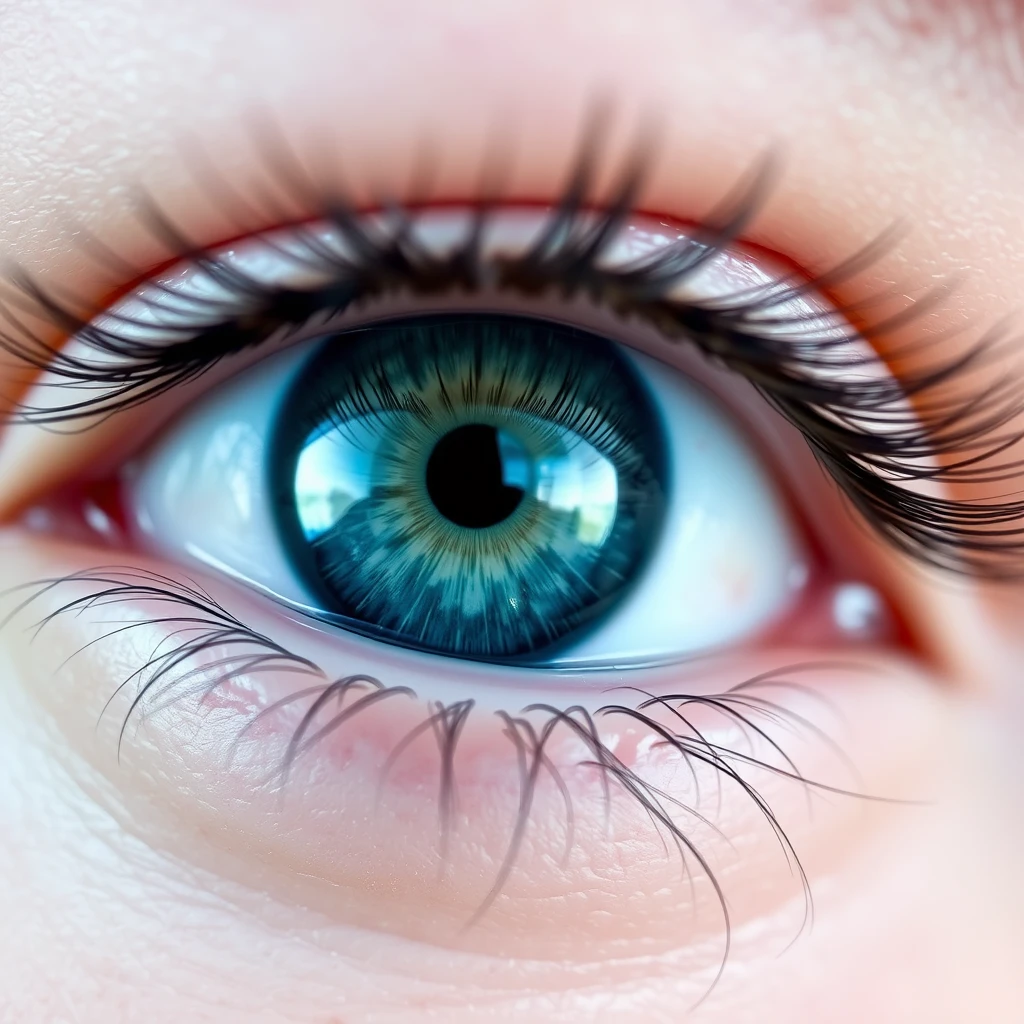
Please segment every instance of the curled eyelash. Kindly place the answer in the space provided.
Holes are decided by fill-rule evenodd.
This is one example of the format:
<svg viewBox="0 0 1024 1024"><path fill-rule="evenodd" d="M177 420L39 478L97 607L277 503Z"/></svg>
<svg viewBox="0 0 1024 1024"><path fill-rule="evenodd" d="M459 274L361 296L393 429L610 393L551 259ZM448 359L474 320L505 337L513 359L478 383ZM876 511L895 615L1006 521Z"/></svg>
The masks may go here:
<svg viewBox="0 0 1024 1024"><path fill-rule="evenodd" d="M809 809L815 792L889 803L904 803L810 780L767 728L770 724L808 735L828 748L855 778L857 773L834 741L819 726L770 697L771 690L804 689L794 677L824 665L805 662L746 679L720 694L654 694L633 686L607 690L617 698L591 710L580 704L533 703L515 711L481 709L473 699L424 703L424 717L395 745L382 768L378 790L409 747L422 735L434 737L438 758L437 797L440 859L445 864L455 821L458 785L455 754L468 722L476 714L496 715L513 753L519 776L519 803L506 850L490 886L466 927L478 922L504 890L528 832L535 794L543 778L551 779L561 795L565 812L565 861L573 848L574 809L571 792L562 770L547 753L555 736L565 731L581 743L586 755L576 766L597 772L608 811L614 790L624 794L642 810L667 854L676 853L692 889L698 872L709 882L720 907L725 934L723 951L710 991L724 972L732 945L732 927L725 886L686 826L696 821L722 836L716 825L696 808L701 800L698 768L713 769L721 796L722 784L736 785L767 823L804 898L803 917L793 941L812 923L814 906L808 877L792 842L765 796L741 771L753 767L804 787ZM118 757L130 725L185 699L202 702L232 681L264 672L290 673L308 681L295 692L251 714L228 752L224 768L230 770L239 744L260 721L293 706L303 709L276 770L265 780L286 794L289 775L296 763L336 730L356 725L360 715L386 700L420 698L410 686L389 686L373 676L357 674L331 679L319 666L247 626L193 580L112 564L28 583L7 594L28 592L0 623L3 629L47 598L56 603L28 627L36 640L59 618L88 616L89 611L145 605L145 614L107 627L63 663L130 630L159 625L166 633L140 667L120 681L102 709L101 721L120 694L128 697L118 732ZM675 753L689 769L696 795L692 805L661 789L619 758L600 733L600 722L621 719L643 728L657 745ZM750 752L716 743L691 717L695 709L716 711L750 741ZM754 754L758 745L766 747L772 759Z"/></svg>
<svg viewBox="0 0 1024 1024"><path fill-rule="evenodd" d="M897 549L926 565L985 578L1017 579L1024 575L1024 501L1011 494L969 499L946 496L943 489L967 486L991 490L1020 477L1024 463L1006 455L1024 436L1014 422L1024 409L1018 381L1008 374L962 398L949 386L982 368L1000 348L996 331L956 358L935 358L930 365L897 378L856 373L870 361L849 355L848 342L883 336L920 314L926 299L866 331L853 328L846 317L854 308L815 314L787 312L786 305L809 291L830 288L860 272L884 253L892 239L886 235L833 270L808 282L786 278L724 298L682 301L671 292L740 238L768 195L774 167L767 160L694 231L656 253L612 267L602 262L634 209L646 169L642 154L627 164L608 204L596 209L590 201L598 171L598 145L592 136L583 147L565 191L533 245L518 255L487 255L482 243L495 202L479 202L460 242L445 253L434 252L415 239L416 210L393 203L381 220L369 223L340 195L319 191L282 142L270 156L271 174L292 196L338 232L348 251L341 255L299 224L294 228L310 267L327 273L328 283L309 288L269 286L224 263L183 235L152 201L145 205L145 222L173 255L207 273L232 296L230 302L177 294L165 286L147 301L168 315L168 341L156 344L131 337L132 319L109 310L104 318L20 273L11 279L14 292L0 308L8 327L0 332L0 347L75 396L63 404L16 408L15 421L43 425L83 423L131 409L203 375L223 360L274 339L283 340L320 315L342 313L356 301L402 292L429 295L488 288L532 297L555 292L569 298L580 296L621 316L648 322L670 341L691 344L714 361L743 376L806 440L815 457L868 524ZM240 221L259 212L206 162L207 184ZM80 343L73 351L51 344L29 321L39 318ZM117 255L93 239L91 249L125 274ZM173 321L188 311L205 326Z"/></svg>

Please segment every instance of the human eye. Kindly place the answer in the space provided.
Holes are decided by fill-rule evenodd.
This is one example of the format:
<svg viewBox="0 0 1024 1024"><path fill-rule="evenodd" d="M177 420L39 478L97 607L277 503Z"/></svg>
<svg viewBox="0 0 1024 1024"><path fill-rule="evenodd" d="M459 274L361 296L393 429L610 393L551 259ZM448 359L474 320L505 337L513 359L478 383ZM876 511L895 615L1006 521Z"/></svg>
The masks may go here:
<svg viewBox="0 0 1024 1024"><path fill-rule="evenodd" d="M61 541L60 571L37 571L18 593L12 621L35 623L46 667L94 680L57 712L100 721L97 762L113 773L121 751L165 815L185 793L231 849L256 847L312 899L365 890L337 911L354 924L506 955L539 955L516 931L523 909L560 901L543 954L566 956L591 914L611 916L593 946L615 949L614 910L639 873L673 894L653 913L656 943L670 941L679 900L692 904L695 934L717 939L704 967L712 983L726 961L736 920L723 870L742 892L767 871L776 903L795 897L791 924L799 931L811 904L802 858L803 802L821 792L852 805L903 797L859 780L834 735L829 686L865 688L879 657L921 658L923 641L890 583L895 563L979 575L1010 575L1020 567L1019 504L977 496L1008 471L1000 428L1016 407L1005 389L956 390L984 358L883 350L889 331L915 318L870 296L844 304L837 298L877 249L814 276L744 243L744 230L764 199L761 173L701 222L638 213L633 175L607 196L589 194L590 156L580 161L562 198L541 209L497 200L360 210L330 194L307 201L303 215L221 244L196 245L154 209L149 222L169 244L166 264L93 316L23 281L7 347L43 373L19 403L19 437L7 470L38 457L37 428L70 469L21 501L25 528ZM595 898L589 885L628 846L627 867ZM429 906L401 920L398 908L425 886ZM69 337L53 346L38 326L48 321Z"/></svg>
<svg viewBox="0 0 1024 1024"><path fill-rule="evenodd" d="M317 325L316 337L260 364L193 411L134 467L126 503L150 544L180 560L189 556L227 570L317 618L404 647L469 658L537 665L643 664L726 642L778 619L805 585L809 567L776 493L753 453L712 399L661 362L575 324L569 311L548 303L564 322L505 312L423 313L367 322L339 331Z"/></svg>

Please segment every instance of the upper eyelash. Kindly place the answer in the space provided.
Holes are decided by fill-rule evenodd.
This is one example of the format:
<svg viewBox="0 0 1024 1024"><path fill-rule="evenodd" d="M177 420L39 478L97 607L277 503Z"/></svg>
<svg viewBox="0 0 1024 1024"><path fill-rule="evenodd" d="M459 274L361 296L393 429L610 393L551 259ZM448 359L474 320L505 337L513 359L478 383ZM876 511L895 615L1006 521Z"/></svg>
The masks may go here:
<svg viewBox="0 0 1024 1024"><path fill-rule="evenodd" d="M46 425L102 418L142 404L204 374L223 359L297 330L319 313L340 313L357 300L404 290L426 295L486 287L533 296L557 290L567 297L582 295L619 315L640 317L671 341L687 341L715 361L744 376L783 417L803 434L815 457L867 522L892 545L923 564L986 578L1019 579L1024 570L1024 500L947 498L913 490L913 483L986 486L1017 477L1024 463L1000 459L1024 434L1010 425L1024 408L1010 375L959 400L945 393L946 385L977 369L993 351L995 336L978 341L967 353L900 376L836 379L836 352L848 339L877 337L920 312L918 304L868 331L852 328L841 308L830 314L789 314L782 307L808 291L828 287L859 272L886 250L885 236L835 269L810 281L782 279L732 296L686 301L670 298L671 290L740 237L766 196L771 173L767 162L702 225L654 255L609 268L600 261L633 210L644 166L638 158L627 167L609 203L598 210L588 204L596 171L595 149L584 147L560 202L551 211L537 241L519 255L485 255L480 244L493 205L479 203L460 243L442 255L416 243L414 210L395 204L382 223L370 225L340 197L318 197L321 216L347 242L349 256L323 246L311 232L294 228L318 268L330 272L329 284L304 289L267 285L218 260L217 253L192 245L152 203L147 206L149 225L179 258L207 271L247 306L216 321L217 303L164 290L154 302L191 303L202 326L181 324L181 340L155 345L119 332L116 312L99 324L82 316L73 303L20 274L10 281L22 306L101 355L96 362L53 345L29 326L10 301L0 307L9 327L0 333L0 346L28 366L56 377L55 387L103 391L54 406L16 406L13 421Z"/></svg>

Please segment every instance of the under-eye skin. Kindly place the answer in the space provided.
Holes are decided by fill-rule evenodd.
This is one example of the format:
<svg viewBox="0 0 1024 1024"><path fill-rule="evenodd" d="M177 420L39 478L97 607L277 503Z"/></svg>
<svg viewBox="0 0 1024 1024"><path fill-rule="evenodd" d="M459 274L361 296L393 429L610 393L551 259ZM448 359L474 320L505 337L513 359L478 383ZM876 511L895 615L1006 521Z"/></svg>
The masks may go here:
<svg viewBox="0 0 1024 1024"><path fill-rule="evenodd" d="M945 387L985 359L985 348L954 362L937 353L916 371L897 379L870 344L888 325L857 329L822 293L855 275L873 250L815 281L762 267L737 242L761 198L760 179L710 220L661 237L630 211L636 180L599 209L586 203L591 166L583 160L562 202L546 214L489 207L359 214L332 198L315 217L219 251L197 248L156 217L183 261L94 318L22 281L20 298L73 339L57 347L18 313L0 343L44 374L16 414L19 422L101 432L162 405L237 359L244 368L174 414L115 467L73 478L25 512L24 523L68 539L67 572L45 574L20 593L10 617L53 635L56 661L138 659L83 707L115 722L116 747L133 742L132 719L147 715L158 731L153 748L183 746L185 706L222 740L189 747L194 776L217 772L227 792L285 790L288 804L251 796L263 816L281 813L280 831L244 824L272 845L291 835L296 879L336 870L303 835L380 811L406 823L407 849L375 848L371 827L351 836L345 883L382 885L387 870L458 872L452 919L482 927L509 892L527 899L587 852L645 828L706 887L728 954L729 898L716 874L709 780L732 816L762 823L763 839L808 899L799 854L773 801L788 789L886 799L860 786L842 750L805 700L807 673L856 673L906 640L901 618L868 569L858 576L837 555L853 537L807 536L800 481L775 480L771 438L806 441L816 487L826 480L901 555L965 575L1016 576L1024 558L1020 503L988 496L1006 473L1003 426L1020 407L1009 385L955 400ZM813 750L839 774L808 775L799 756ZM715 392L730 377L743 383L743 409ZM689 380L674 352L707 367L706 385ZM742 417L776 424L755 443ZM436 781L429 809L418 789L426 772ZM386 907L351 912L371 926Z"/></svg>

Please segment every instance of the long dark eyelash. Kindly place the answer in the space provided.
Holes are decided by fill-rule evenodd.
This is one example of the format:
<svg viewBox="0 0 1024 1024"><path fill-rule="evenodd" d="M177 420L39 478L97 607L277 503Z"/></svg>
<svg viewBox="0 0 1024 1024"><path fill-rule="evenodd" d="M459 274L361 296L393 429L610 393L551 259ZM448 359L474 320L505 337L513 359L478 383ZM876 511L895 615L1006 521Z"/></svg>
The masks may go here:
<svg viewBox="0 0 1024 1024"><path fill-rule="evenodd" d="M135 691L118 735L118 754L130 720L147 699L151 707L159 706L173 689L178 700L193 682L199 683L200 693L211 692L238 676L265 672L286 671L322 677L322 672L313 662L294 654L264 635L252 630L215 601L203 588L191 581L183 582L154 572L110 565L27 584L17 589L30 594L0 621L3 629L21 613L49 593L74 582L90 588L62 604L36 622L32 628L35 638L58 617L69 614L79 615L105 606L125 607L139 602L168 607L168 615L128 621L93 640L88 647L144 625L174 627L168 636L169 646L158 645L141 667L121 681L106 702L104 713L121 693L135 686ZM212 664L205 662L201 682L198 673L188 668L189 663L213 648L232 651Z"/></svg>
<svg viewBox="0 0 1024 1024"><path fill-rule="evenodd" d="M720 905L725 931L724 952L711 988L724 970L731 947L731 924L725 890L706 857L677 819L688 819L719 830L693 807L658 788L624 763L600 736L599 720L623 717L648 730L658 743L675 751L690 768L699 803L698 765L713 768L719 781L737 785L767 822L803 894L804 912L797 936L812 922L813 902L808 877L788 836L765 797L738 769L752 766L804 786L810 800L816 791L872 800L897 802L809 780L761 723L781 723L808 733L843 756L819 727L765 695L773 689L805 689L791 677L823 666L807 663L750 678L721 694L652 694L637 688L615 688L621 698L591 711L580 705L531 704L516 712L480 710L473 700L427 704L425 717L395 746L381 771L381 785L409 745L423 733L434 736L438 753L439 853L444 864L454 823L457 797L456 748L472 714L496 714L517 759L521 796L506 853L492 884L466 927L478 921L504 890L529 827L535 790L544 776L554 781L565 803L566 858L573 847L573 809L569 786L546 750L557 731L565 730L581 741L588 756L578 765L598 771L608 807L615 788L636 802L662 840L666 854L674 850L693 886L695 868L708 879ZM71 591L29 627L36 638L61 616L79 616L104 607L130 608L138 603L167 610L107 627L87 648L134 629L160 625L167 633L143 664L118 684L100 714L105 716L119 694L128 698L119 729L118 753L130 723L187 698L202 701L232 680L266 671L295 673L310 684L254 714L239 732L234 748L261 719L292 705L306 705L271 781L285 788L292 766L330 733L353 723L362 712L388 698L418 698L410 686L389 686L363 673L331 680L318 666L244 624L195 582L137 568L111 565L32 582L7 593L26 594L0 623L2 629L45 598ZM697 707L717 711L756 742L766 743L778 764L714 742L689 718L689 710ZM671 728L651 714L660 709L678 726ZM236 754L228 753L227 768Z"/></svg>
<svg viewBox="0 0 1024 1024"><path fill-rule="evenodd" d="M444 255L430 251L414 239L415 211L393 203L384 222L369 224L341 197L318 191L283 145L271 153L272 172L303 208L314 210L340 234L351 254L343 256L297 226L311 266L328 272L328 284L309 288L270 287L219 261L217 255L192 244L151 201L145 206L145 221L170 252L214 276L246 310L161 289L151 301L160 310L194 319L167 329L174 339L162 344L133 340L115 311L98 324L70 297L42 288L24 273L12 276L13 292L1 306L0 347L75 395L62 405L16 408L15 421L44 425L91 422L147 402L202 375L226 358L294 333L316 316L341 313L356 301L402 291L425 295L489 288L532 296L553 292L585 297L621 316L638 316L673 341L690 343L715 361L744 376L786 420L800 430L818 461L860 513L890 544L922 563L982 577L1018 579L1024 572L1024 500L1012 495L967 500L934 493L943 487L992 488L1019 477L1024 463L1005 456L1023 437L1013 421L1024 409L1020 388L1011 374L961 399L948 386L980 368L998 349L998 334L983 339L965 354L895 378L855 375L862 362L842 352L849 339L882 336L922 312L923 302L858 335L842 311L820 315L787 313L785 304L815 288L829 287L861 271L886 250L887 237L812 282L784 279L728 298L685 302L669 297L672 290L738 239L761 207L774 174L767 161L692 233L657 253L623 266L607 267L601 262L633 208L643 179L644 159L629 162L610 201L598 210L591 204L598 163L597 146L587 142L560 202L552 209L536 243L518 255L485 256L480 245L494 203L480 203L460 244ZM83 342L98 360L54 345L30 325L39 318ZM254 207L206 165L207 178L228 207L255 217ZM93 239L89 248L115 266L119 258Z"/></svg>

